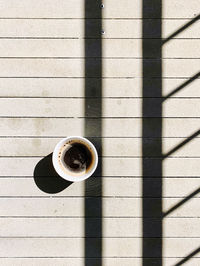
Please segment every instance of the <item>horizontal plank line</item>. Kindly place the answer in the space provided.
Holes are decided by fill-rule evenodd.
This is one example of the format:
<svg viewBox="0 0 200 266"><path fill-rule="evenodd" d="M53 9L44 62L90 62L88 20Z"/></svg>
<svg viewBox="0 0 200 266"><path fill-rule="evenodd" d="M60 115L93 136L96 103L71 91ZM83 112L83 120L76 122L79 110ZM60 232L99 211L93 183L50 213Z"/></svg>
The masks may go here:
<svg viewBox="0 0 200 266"><path fill-rule="evenodd" d="M78 199L88 199L92 198L103 199L140 199L185 199L185 197L177 196L172 197L172 196L155 197L147 196L146 197L140 196L94 196L90 195L92 196L0 196L0 198L5 199L50 199L48 198L53 199L73 199L77 198ZM199 199L200 197L200 196L194 196L193 198Z"/></svg>
<svg viewBox="0 0 200 266"><path fill-rule="evenodd" d="M116 218L120 220L125 218L121 216L119 217L88 217L88 220L101 220L99 219L104 218L106 220L116 219ZM145 217L146 220L152 221L160 221L160 217L152 217L154 218ZM24 218L22 216L18 217L14 216L15 217L9 217L6 219L13 219L13 221L16 217L17 219L22 218L20 219L32 218L32 216L27 216ZM67 217L69 216L65 217L64 218L64 219L70 219L75 218L81 220L83 220L85 216L81 217L76 217L78 216L72 217ZM163 219L168 220L173 219L177 219L179 220L184 218L182 217L166 217ZM143 218L141 217L129 217L129 220L140 220ZM45 217L39 216L38 218L38 216L35 218L42 219L47 219L50 217L46 216ZM195 219L196 220L200 218L193 217L192 216L191 219ZM53 217L51 217L56 219L57 217ZM63 217L58 217L59 218L63 218ZM187 219L187 216L186 218L183 219ZM4 217L3 217L4 219L6 218ZM195 236L194 238L196 238Z"/></svg>
<svg viewBox="0 0 200 266"><path fill-rule="evenodd" d="M99 38L97 37L60 37L35 37L23 36L25 37L19 36L14 36L16 37L8 36L0 36L0 39L17 39L15 40L22 39L29 39L33 40L38 39L44 40L48 39L47 40L51 39L60 40L65 39L63 40L71 39L88 40L166 40L162 38L155 38L151 37L151 38L146 37L148 38L130 37L104 37L100 36ZM199 40L200 38L198 37L176 37L171 39L175 40Z"/></svg>
<svg viewBox="0 0 200 266"><path fill-rule="evenodd" d="M136 179L147 178L151 179L154 178L154 180L158 179L158 180L162 177L164 179L182 179L199 179L200 177L200 176L163 176L165 177L161 176L160 177L158 176L154 177L150 176L94 176L97 178L101 177L104 178L111 178L116 179L114 178L119 178L124 179L122 178L129 179ZM25 179L29 178L31 179L34 177L32 176L22 176L24 175L19 176L15 176L11 175L13 176L0 176L0 179ZM48 178L48 176L40 176L40 178Z"/></svg>
<svg viewBox="0 0 200 266"><path fill-rule="evenodd" d="M103 139L112 139L110 138L119 139L147 139L151 140L156 139L160 140L161 139L184 139L188 136L184 137L153 137L136 137L116 136L107 137L89 136L90 137L86 136L84 137L88 138ZM9 139L16 138L39 138L43 139L48 138L64 138L67 136L0 136L0 140L2 138L11 138ZM200 138L199 136L196 136L195 139L198 138Z"/></svg>
<svg viewBox="0 0 200 266"><path fill-rule="evenodd" d="M120 220L120 219L124 219L124 217L122 216L118 217L114 216L115 217L87 217L89 221L90 220L101 220L101 218L106 219L104 220L109 220L116 219L116 218ZM70 217L70 216L63 217L65 216L60 216L58 217L51 217L57 219L61 219L60 218L66 219L70 219L75 218L81 220L82 220L86 217L84 216L79 217L77 216ZM15 218L20 219L26 219L33 218L33 216L25 216L25 218L21 216L13 216L11 217L7 217L8 220L12 219L14 220ZM163 218L166 220L177 219L179 220L182 219L189 219L188 218L189 217L184 217L180 216L182 217L167 217ZM154 218L145 217L146 220L152 221L160 221L160 217L152 217ZM142 220L143 217L136 217L130 216L132 217L128 217L129 220ZM41 216L36 216L36 218L41 219L47 219L50 217L48 216L43 217ZM190 219L194 219L196 220L200 218L198 217L191 217ZM5 219L5 216L2 217ZM200 237L196 237L199 238L200 238ZM195 236L194 238L196 238ZM126 216L125 218L126 219Z"/></svg>
<svg viewBox="0 0 200 266"><path fill-rule="evenodd" d="M44 118L51 119L74 119L74 118L78 119L82 119L83 118L84 120L84 117L53 117L45 116L47 117L41 116L36 116L38 117L34 116L0 116L1 119L8 118L29 118L27 119L32 118L46 119ZM101 119L100 116L99 118Z"/></svg>
<svg viewBox="0 0 200 266"><path fill-rule="evenodd" d="M184 139L188 136L184 137L152 137L136 137L116 136L107 137L89 136L90 137L86 136L84 137L88 138L103 139L135 139L141 139L150 140L159 139L157 140L163 139L161 140L168 139ZM11 138L9 139L16 138L39 138L43 139L48 138L54 139L52 138L57 138L62 139L60 138L64 138L67 136L0 136L0 140L2 138ZM196 136L195 139L198 138L200 138L199 136Z"/></svg>
<svg viewBox="0 0 200 266"><path fill-rule="evenodd" d="M142 258L140 257L115 257L117 256L111 257L66 257L60 256L54 257L56 256L47 257L48 256L44 257L0 257L0 259L65 259L63 258L68 259L86 259L84 258L91 259L101 259L101 260L105 258L114 258L112 259L121 258L128 258L126 259L133 258ZM152 256L151 259L153 259ZM160 257L155 257L158 258ZM194 257L197 258L199 257ZM181 256L180 258L182 258Z"/></svg>
<svg viewBox="0 0 200 266"><path fill-rule="evenodd" d="M121 100L126 99L165 99L165 97L154 97L150 96L145 97L131 96L104 96L100 97L90 96L83 97L77 96L0 96L0 99L123 99ZM172 99L181 99L187 100L196 99L200 99L200 97L199 96L195 97L191 96L182 96L184 97L177 96L173 96L169 98Z"/></svg>
<svg viewBox="0 0 200 266"><path fill-rule="evenodd" d="M161 259L185 259L185 257L167 257L163 256L162 258L160 257L131 257L133 256L127 257L120 257L116 256L112 257L62 257L59 256L55 257L0 257L0 259L35 259L69 259L84 259L95 260L99 259L101 261L105 259L142 259L148 260ZM200 258L200 257L195 256L193 259L193 260L196 259Z"/></svg>
<svg viewBox="0 0 200 266"><path fill-rule="evenodd" d="M123 17L118 18L110 17L105 18L95 17L78 17L80 18L74 17L75 18L67 17L0 17L0 20L37 20L142 20L161 20L159 19L166 20L181 20L190 19L194 19L193 15L192 17L181 17L175 18L176 17L168 18L162 17L164 18L156 17L140 17L142 18L134 17L129 18Z"/></svg>
<svg viewBox="0 0 200 266"><path fill-rule="evenodd" d="M27 57L29 56L23 57L17 57L11 56L9 57L0 57L0 59L8 59L27 60L31 59L31 60L35 59L33 60L67 60L72 59L76 60L85 59L108 59L123 60L130 60L134 59L139 60L137 59L144 60L151 60L155 61L163 59L174 60L199 60L200 58L198 57L161 57L163 58L159 57L100 57L96 56L78 57L72 57L74 56L68 57L59 57L55 56L43 57Z"/></svg>
<svg viewBox="0 0 200 266"><path fill-rule="evenodd" d="M53 76L16 76L10 76L8 77L4 76L0 76L0 79L13 79L11 78L18 79L48 79L46 80L53 79L71 79L78 80L76 79L85 80L89 79L100 80L108 79L119 80L123 79L134 80L153 80L157 79L176 80L188 80L190 77L153 77L138 77L134 76L128 77L86 77L82 76L78 77L58 76L57 77ZM194 80L199 80L200 78L200 77L198 77Z"/></svg>
<svg viewBox="0 0 200 266"><path fill-rule="evenodd" d="M120 196L122 197L116 196L102 196L104 197L96 196L86 196L88 197L80 196L76 196L72 197L68 196L46 196L42 197L38 196L4 196L0 196L0 199L53 199L90 199L126 199L138 199L145 200L143 199L149 200L153 200L160 199L158 200L171 199L183 199L183 197L161 197L163 198L155 197L126 197ZM200 199L200 196L195 196L194 199ZM98 217L95 218L98 219ZM106 215L105 217L107 217ZM156 217L155 218L156 220ZM157 218L158 220L158 217Z"/></svg>
<svg viewBox="0 0 200 266"><path fill-rule="evenodd" d="M18 36L12 37L11 35L10 37L6 36L0 36L0 39L18 39L16 40L21 39L43 39L41 40L46 39L70 39L68 40L75 39L81 39L78 37L32 37L26 36L22 37ZM80 38L83 39L85 38ZM186 39L188 39L187 37ZM194 39L196 39L195 37Z"/></svg>
<svg viewBox="0 0 200 266"><path fill-rule="evenodd" d="M0 237L0 239L160 239L162 238L160 237L141 237L129 236L115 237L117 236L109 237L92 237L94 236L89 237L73 236L70 237L66 236L25 236L27 237L21 236L2 236L4 237ZM162 239L199 239L200 237L186 237L183 236L179 237L163 237Z"/></svg>
<svg viewBox="0 0 200 266"><path fill-rule="evenodd" d="M200 178L200 176L163 176L165 177L161 176L160 177L158 176L154 177L150 176L94 176L97 178L105 178L103 179L111 178L116 179L114 178L129 179L137 179L146 178L150 179L154 178L154 180L158 179L159 180L161 179L159 178L166 179L198 179ZM13 176L0 176L0 179L31 179L35 177L31 176L15 176L11 175ZM40 178L48 178L48 176L40 176Z"/></svg>
<svg viewBox="0 0 200 266"><path fill-rule="evenodd" d="M180 79L187 80L191 77L188 76L180 77L151 77L145 78L141 76L142 77L129 76L131 77L82 77L76 77L70 76L72 77L66 76L68 77L64 76L55 77L49 76L0 76L0 79L85 79L83 80L92 79L102 80L107 79L141 79L145 80L164 79L175 80ZM200 77L198 78L196 78L196 80L200 79Z"/></svg>
<svg viewBox="0 0 200 266"><path fill-rule="evenodd" d="M157 156L159 157L153 156L118 156L112 155L114 156L97 156L100 158L127 158L128 160L128 158L132 159L130 158L141 159L160 159L160 160L168 158L172 158L179 159L177 158L199 159L200 157L200 156L168 156L166 157L162 156L164 157ZM26 155L22 156L12 155L9 155L5 156L0 156L0 158L30 158L28 159L33 158L42 158L46 155L36 155L38 156L32 155Z"/></svg>
<svg viewBox="0 0 200 266"><path fill-rule="evenodd" d="M150 259L150 260L154 259L158 259L161 257L140 257L134 256L136 257L131 256L127 257L127 256L122 257L120 256L112 256L90 257L77 257L55 256L47 256L45 257L0 257L0 259L65 259L86 259L84 258L91 259L108 259L106 258L111 259ZM184 256L182 257L168 257L164 256L161 258L177 258L182 259L180 258L185 258ZM200 258L200 257L195 256L193 259L195 259Z"/></svg>
<svg viewBox="0 0 200 266"><path fill-rule="evenodd" d="M47 116L43 117L45 116L0 116L0 119L4 119L13 118L19 119L23 118L24 119L31 119L29 118L37 119L88 119L95 119L95 120L99 119L103 120L108 119L143 119L157 119L161 118L166 119L200 119L200 115L199 117L166 117L168 116L162 117L159 116L155 117L141 117L143 116L137 117L107 117L109 116L103 117L91 117L93 116L87 117L64 117L56 116L58 117Z"/></svg>
<svg viewBox="0 0 200 266"><path fill-rule="evenodd" d="M90 219L88 218L99 219L105 219L103 218L110 219L133 219L138 218L143 219L141 218L150 219L159 219L159 220L163 217L161 216L150 217L136 216L102 216L104 217L98 216L61 216L0 216L1 219L13 218L14 219L33 219L58 219L75 218L79 218L83 219L85 218ZM199 219L200 217L200 216L183 216L179 217L175 216L174 217L170 217L164 218L165 220L168 219L183 219L187 218L192 219Z"/></svg>

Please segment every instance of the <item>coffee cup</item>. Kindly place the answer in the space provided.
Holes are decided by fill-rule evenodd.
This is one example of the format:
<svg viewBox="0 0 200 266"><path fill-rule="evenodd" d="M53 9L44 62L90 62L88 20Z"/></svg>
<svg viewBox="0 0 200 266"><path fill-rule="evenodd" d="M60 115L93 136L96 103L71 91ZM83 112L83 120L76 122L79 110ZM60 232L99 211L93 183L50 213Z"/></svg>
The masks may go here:
<svg viewBox="0 0 200 266"><path fill-rule="evenodd" d="M57 173L63 178L69 181L74 182L82 181L88 178L93 174L97 167L98 163L98 155L95 146L87 139L83 137L77 136L70 136L59 141L56 146L54 150L52 158L54 167Z"/></svg>

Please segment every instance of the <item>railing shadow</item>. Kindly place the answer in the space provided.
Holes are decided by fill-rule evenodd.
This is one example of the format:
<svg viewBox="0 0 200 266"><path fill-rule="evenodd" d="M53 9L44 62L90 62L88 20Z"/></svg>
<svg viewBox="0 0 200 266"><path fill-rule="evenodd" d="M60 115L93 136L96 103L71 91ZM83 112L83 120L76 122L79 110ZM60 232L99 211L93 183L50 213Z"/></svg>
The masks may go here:
<svg viewBox="0 0 200 266"><path fill-rule="evenodd" d="M197 249L192 252L184 258L174 265L175 266L179 266L184 264L193 257L200 252L200 247L197 248Z"/></svg>
<svg viewBox="0 0 200 266"><path fill-rule="evenodd" d="M200 14L198 15L183 26L179 28L179 29L174 32L169 36L167 38L163 39L162 44L163 45L169 41L173 38L177 36L178 34L182 32L193 24L200 19Z"/></svg>
<svg viewBox="0 0 200 266"><path fill-rule="evenodd" d="M142 29L143 37L142 43L143 55L143 101L142 110L143 114L142 131L142 152L143 156L142 167L143 173L142 184L143 206L143 237L142 250L143 266L162 265L162 186L162 98L162 39L161 41L162 34L161 30L162 26L162 0L155 0L147 1L143 0L143 18L153 18L157 17L156 22L155 20L143 19L143 25ZM147 144L145 139L150 137L156 137L158 141ZM155 201L147 198L149 195L149 190L151 193L151 198L157 197L157 203L155 206ZM156 32L157 39L148 39L151 35L152 32ZM147 157L157 157L161 159L149 161ZM150 53L157 60L148 60ZM148 182L148 176L155 177L152 182ZM150 231L152 236L156 236L156 238L149 238ZM149 218L152 218L151 223L149 222ZM150 83L148 80L152 78ZM159 102L156 98L160 98ZM151 163L151 167L149 167L149 163ZM156 97L154 98L147 98L149 97ZM149 118L151 117L158 117L156 118Z"/></svg>
<svg viewBox="0 0 200 266"><path fill-rule="evenodd" d="M102 140L101 142L102 130L102 124L101 120L102 114L102 43L101 36L102 24L101 17L102 19L101 1L85 0L85 98L85 137L89 138L94 144L96 146L99 157L102 156L101 152ZM94 174L95 177L89 178L85 183L85 255L84 253L85 261L85 266L96 266L102 266L102 177L102 162L99 160L98 168ZM94 20L95 22L91 24L87 18L92 18L99 18ZM90 196L99 196L95 199ZM96 97L95 100L90 97ZM93 237L91 240L91 232Z"/></svg>
<svg viewBox="0 0 200 266"><path fill-rule="evenodd" d="M182 200L173 206L168 210L165 212L163 212L163 218L164 218L174 211L178 208L181 207L181 206L192 198L199 193L200 193L200 188L197 189L187 196Z"/></svg>
<svg viewBox="0 0 200 266"><path fill-rule="evenodd" d="M193 76L187 80L171 92L167 95L164 97L163 98L163 102L170 98L171 97L175 94L177 93L187 86L198 78L200 77L200 72L197 73Z"/></svg>
<svg viewBox="0 0 200 266"><path fill-rule="evenodd" d="M165 155L162 151L162 103L184 88L200 76L200 72L197 73L166 96L162 98L162 47L167 42L189 27L199 19L200 14L177 30L164 40L162 40L162 0L151 0L147 1L143 0L142 15L143 16L142 33L143 65L142 63L143 75L143 85L142 89L143 93L142 116L143 114L142 129L142 184L143 208L142 212L143 220L142 260L143 266L157 265L162 266L162 255L163 222L163 218L185 203L199 192L199 188L185 198L166 212L162 212L162 178L163 174L162 165L163 161L186 144L199 135L199 130L180 143ZM187 261L193 256L199 252L198 248L177 264L175 265L181 265ZM147 141L148 138L156 139L156 141ZM150 182L148 177L153 177ZM161 101L156 100L156 98Z"/></svg>
<svg viewBox="0 0 200 266"><path fill-rule="evenodd" d="M185 139L183 140L185 141L183 141L177 145L165 154L163 154L163 160L170 156L185 145L195 138L200 134L200 130L198 130L190 136Z"/></svg>

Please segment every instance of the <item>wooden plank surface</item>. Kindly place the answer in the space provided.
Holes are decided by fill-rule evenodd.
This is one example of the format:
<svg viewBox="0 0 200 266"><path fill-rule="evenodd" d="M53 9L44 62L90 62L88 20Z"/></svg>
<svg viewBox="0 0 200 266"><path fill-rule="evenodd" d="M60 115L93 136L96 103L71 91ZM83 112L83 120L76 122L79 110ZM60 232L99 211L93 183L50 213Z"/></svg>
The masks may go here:
<svg viewBox="0 0 200 266"><path fill-rule="evenodd" d="M67 119L55 118L57 119L51 118L0 118L0 136L48 136L65 137L71 135L84 135L84 119L78 119L72 118ZM141 133L142 119L140 118L120 118L103 118L102 122L104 126L103 131L101 135L94 132L94 137L141 137ZM188 137L190 136L199 130L199 118L191 118L187 119L187 124L185 118L163 118L163 137ZM159 122L158 118L147 118L150 124L148 128L154 128L157 124ZM152 130L150 130L148 136L149 137L160 137ZM95 120L91 118L89 121L92 129L92 125L95 125ZM92 131L91 134L92 137Z"/></svg>
<svg viewBox="0 0 200 266"><path fill-rule="evenodd" d="M22 198L1 198L1 216L4 217L28 217L84 217L84 202L83 198L50 198L26 198L25 200ZM103 198L103 217L122 217L126 218L133 217L141 217L141 198ZM192 198L184 203L181 207L177 208L168 214L167 217L194 217L198 218L200 214L199 206L200 198ZM88 217L99 217L97 213L98 211L98 204L100 200L99 198L88 198L88 202L90 209L88 212ZM164 198L163 201L163 212L166 213L177 204L185 198ZM155 205L160 203L160 199L156 198L146 198L145 201ZM150 210L146 217L152 218L152 214ZM160 217L160 214L155 215L154 213L154 217Z"/></svg>
<svg viewBox="0 0 200 266"><path fill-rule="evenodd" d="M61 256L66 257L83 257L83 244L84 242L82 238L76 239L72 238L64 239L54 238L56 239L16 239L10 238L12 239L2 239L0 244L1 248L0 251L0 255L5 254L4 256L17 257L57 257ZM103 241L105 248L103 252L103 257L113 257L117 256L122 257L140 257L140 247L137 239L128 238L128 239L123 238L119 238L111 239L103 239ZM183 239L165 239L164 257L183 257L187 255L189 250L194 250L199 244L199 238L187 239ZM94 245L98 243L96 239L89 239L90 243ZM55 250L55 244L57 248ZM197 257L198 255L193 256Z"/></svg>
<svg viewBox="0 0 200 266"><path fill-rule="evenodd" d="M56 265L85 266L84 255L85 243L97 247L102 240L102 262L97 251L87 258L89 264L108 266L142 266L142 244L146 241L155 245L155 238L159 242L160 234L154 230L149 231L144 240L142 230L144 223L150 228L160 224L161 213L146 212L146 217L142 219L142 205L160 206L161 176L152 169L152 165L162 165L163 257L163 266L171 266L177 264L199 247L200 232L199 227L199 179L200 175L199 130L199 68L200 62L199 37L198 0L180 1L162 0L162 37L157 29L160 17L159 6L142 19L142 1L130 0L117 1L106 0L102 12L102 23L100 19L100 1L88 3L90 10L85 19L85 0L40 0L36 1L28 0L0 0L0 145L0 264L7 266L15 265L46 266ZM98 151L102 150L102 174L97 173L89 181L89 188L85 189L85 183L74 183L58 194L45 193L35 179L42 178L49 184L51 176L36 176L35 168L39 161L52 152L56 144L61 138L71 135L85 135L86 122L91 129L90 136L94 143L102 143L101 147L97 144ZM143 103L155 106L146 118L142 117ZM162 100L162 135L157 129L161 121L156 112ZM153 153L156 158L152 158L152 148L159 143L162 136L162 157L160 151ZM199 256L197 252L185 265L199 265ZM144 182L152 188L152 181L155 186L155 191L146 191L143 199L142 186ZM144 24L150 26L144 42L141 29ZM162 59L157 54L157 47L163 38ZM149 52L143 59L142 42L149 46ZM90 118L85 119L85 102L92 108L89 114ZM142 98L143 85L148 83L149 89L145 96L148 100ZM144 123L148 126L148 134L143 139L142 130ZM142 67L151 69L143 81ZM149 172L149 176L142 177L144 163ZM102 85L102 99L100 99L98 90L101 78ZM158 96L157 88L160 88L160 78L162 78L162 94ZM98 122L102 127L102 132L97 133L95 129ZM85 89L86 85L92 89L85 99ZM85 62L90 76L85 80ZM85 222L90 229L85 240ZM159 255L155 255L154 264L159 265ZM102 100L102 111L101 116L97 107ZM106 34L102 35L99 29L100 22ZM102 222L102 235L96 228ZM152 264L149 258L144 258L143 263ZM85 47L90 48L89 53L85 59ZM143 159L142 147L148 151ZM102 218L98 209L102 202ZM162 62L162 77L158 70ZM102 39L102 55L100 51L100 39ZM102 78L98 75L102 66ZM102 194L99 183L102 178ZM85 217L85 203L88 209Z"/></svg>
<svg viewBox="0 0 200 266"><path fill-rule="evenodd" d="M60 266L67 265L70 263L71 266L84 266L84 258L50 258L52 259L46 258L14 258L16 259L10 258L3 258L5 259L0 259L0 261L3 265L8 266L12 266L14 261L16 266L24 266L28 264L32 266L37 266L38 264L44 266L53 266L55 265ZM104 266L119 266L123 265L125 266L136 265L140 265L140 264L142 260L141 258L104 258L103 257L102 262ZM174 265L180 261L182 259L174 258L163 258L163 265L166 266L170 266ZM184 264L187 266L195 266L199 264L200 263L200 259L198 258L192 258ZM91 258L89 260L88 258L88 263L91 263L91 265L99 263L100 259ZM143 260L147 263L153 262L151 261L153 260L147 258ZM155 263L159 263L160 259L156 258L154 260Z"/></svg>
<svg viewBox="0 0 200 266"><path fill-rule="evenodd" d="M50 195L46 193L39 189L34 180L33 176L26 177L21 176L17 177L13 176L9 176L5 177L1 177L0 182L0 197L17 197L22 197L26 198L31 197L41 197L47 198L50 196L54 198L67 197L84 197L84 184L80 183L74 184L70 186L66 189L62 191L58 194L54 194ZM137 198L141 197L141 185L142 187L141 177L127 177L121 176L119 177L114 176L110 177L105 177L103 180L103 197L130 198L130 197ZM200 196L197 190L199 189L199 177L190 178L184 177L167 177L163 179L163 198L180 198L186 197L196 191L195 198L199 198ZM95 186L95 180L101 177L94 177L90 184L90 188L86 192L87 197L100 197L100 190L94 190ZM158 196L158 193L154 195L152 191L149 190L147 197ZM149 178L145 181L150 184L151 184L153 180L150 176L145 178ZM40 179L45 178L47 185L51 178L47 176ZM157 178L155 182L159 187L159 181ZM23 186L23 190L21 189Z"/></svg>
<svg viewBox="0 0 200 266"><path fill-rule="evenodd" d="M0 222L1 228L0 230L1 234L1 239L4 238L53 238L59 237L62 238L84 238L84 232L83 228L84 218L12 218L7 218L3 217ZM118 237L120 238L124 237L131 238L138 238L142 237L142 218L104 218L104 238L114 238ZM164 221L164 230L163 237L166 238L195 237L199 238L200 234L199 223L199 218L166 218ZM99 235L95 230L95 224L99 222L99 218L90 218L89 221L91 229L88 237L98 237ZM157 219L147 218L149 225L156 221L159 225L159 220ZM149 237L158 237L159 235L155 232L149 232Z"/></svg>
<svg viewBox="0 0 200 266"><path fill-rule="evenodd" d="M84 92L85 88L84 79L63 78L55 79L51 78L41 79L18 79L14 78L10 79L9 78L5 79L0 79L0 95L3 97L61 97L59 98L66 97L84 98L85 96ZM141 96L141 80L137 79L117 79L117 83L115 79L102 79L103 86L102 91L103 97L137 97ZM91 86L95 86L99 83L97 78L87 80ZM95 97L97 93L95 94L91 89L91 96ZM199 91L196 87L195 91L198 93Z"/></svg>
<svg viewBox="0 0 200 266"><path fill-rule="evenodd" d="M117 158L111 158L102 158L102 162L104 165L103 176L141 176L142 172L141 162L141 158L125 158L121 157ZM200 158L168 158L163 161L163 177L168 176L177 176L194 177L199 176L199 166ZM32 176L34 169L37 164L42 158L37 158L27 157L15 158L10 157L6 158L0 158L1 176ZM151 169L152 162L160 162L162 158L145 158L146 162L148 165L149 169ZM151 171L150 172L150 176L154 176L158 176L158 174L156 175ZM12 168L8 167L12 164ZM117 165L114 168L113 165Z"/></svg>
<svg viewBox="0 0 200 266"><path fill-rule="evenodd" d="M0 105L2 106L2 110L0 112L0 117L65 117L85 117L84 110L84 99L37 99L0 99ZM125 117L143 117L140 108L142 103L142 99L104 99L103 104L102 117L118 117L116 118ZM163 117L200 117L200 99L194 98L196 99L171 99L165 102L163 106ZM89 117L99 117L98 110L98 104L100 100L97 98L92 98L87 100L87 105L92 107L92 115ZM152 104L158 105L162 101L158 98L159 99L149 99L149 104L154 103ZM155 112L157 111L152 110L147 117L161 117Z"/></svg>
<svg viewBox="0 0 200 266"><path fill-rule="evenodd" d="M0 147L1 145L0 155L1 157L6 156L44 156L52 152L57 143L62 138L16 138L0 138ZM102 142L102 156L107 157L111 156L112 157L142 157L141 144L142 140L138 138L112 138L104 138ZM200 157L199 144L200 146L200 138L195 138L189 142L179 149L175 151L170 157ZM163 138L163 154L166 154L182 143L187 139L184 138ZM145 138L143 141L145 146L150 149L151 145L155 144L160 140L157 138ZM100 147L96 145L97 149L100 150ZM91 141L95 142L95 138L90 140L93 140ZM149 157L151 157L151 154L149 150ZM153 156L156 156L155 152Z"/></svg>
<svg viewBox="0 0 200 266"><path fill-rule="evenodd" d="M83 28L84 20L82 19L63 20L41 19L14 19L10 20L5 18L6 19L1 19L0 30L0 38L34 38L38 39L43 38L70 38L84 38L84 32ZM142 21L137 19L106 19L102 18L102 23L106 34L102 36L103 39L110 38L142 38ZM175 19L171 20L167 19L162 19L163 35L164 39L168 37L179 29L183 27L188 24L192 20L188 19ZM197 19L197 21L174 37L172 37L177 39L181 38L192 38L192 39L200 37L200 23ZM95 31L91 31L93 26L100 22L98 19L87 19L87 26L90 30L87 37L100 38L100 33ZM149 38L158 37L158 33L152 30ZM156 19L149 19L149 23L156 23Z"/></svg>
<svg viewBox="0 0 200 266"><path fill-rule="evenodd" d="M77 98L84 97L84 79L70 78L61 78L57 79L51 78L45 78L41 79L29 78L25 79L21 78L0 78L0 97L60 97L60 98L64 97L68 98L73 97ZM102 91L103 97L116 97L120 98L129 97L142 97L142 78L125 79L115 78L117 79L102 79L103 86ZM197 78L189 82L189 78L178 78L174 79L163 79L163 97L165 98L174 91L177 92L170 96L170 98L177 98L186 97L191 98L200 97L200 92L199 88L200 84L200 79ZM151 78L148 80L150 89L149 90L149 97L153 97L157 96L155 90L153 89L151 84L155 81ZM98 79L94 78L86 81L90 82L91 86L96 86L98 83ZM91 96L96 97L95 91L91 91ZM181 88L178 90L176 89Z"/></svg>
<svg viewBox="0 0 200 266"><path fill-rule="evenodd" d="M52 77L56 78L61 77L84 77L84 59L80 59L76 58L77 59L1 59L1 63L0 67L1 75L0 77ZM119 59L104 59L103 62L104 62L103 77L142 77L141 69L142 59ZM197 73L200 62L200 59L187 59L185 62L185 59L163 59L163 77L185 77L189 78ZM98 58L88 58L88 71L90 71L92 77L98 77L96 70L95 70L100 62ZM146 66L150 65L155 64L155 72L151 71L148 77L160 77L156 70L156 65L159 65L159 60L153 59L146 59L145 62ZM127 69L127 65L129 66Z"/></svg>
<svg viewBox="0 0 200 266"><path fill-rule="evenodd" d="M33 39L0 39L0 53L2 58L7 57L11 58L14 57L30 58L35 58L39 57L44 58L46 57L55 58L59 57L64 58L85 57L85 52L83 48L84 45L83 40L77 39ZM103 57L107 58L132 58L142 58L141 39L104 39L103 42ZM163 58L200 58L199 45L199 39L177 39L172 41L165 44L163 51ZM156 49L158 41L157 39L150 39L145 41L151 47L149 50L149 54L145 56L148 58L157 58ZM98 57L98 54L96 52L98 46L99 40L97 39L90 39L86 41L90 47L90 57ZM21 49L22 46L25 49Z"/></svg>
<svg viewBox="0 0 200 266"><path fill-rule="evenodd" d="M1 0L0 4L1 8L0 16L9 18L16 17L22 18L25 17L32 18L30 17L39 18L44 18L48 17L53 18L84 18L84 0L68 0L70 1L57 0L56 6L54 0L37 1L37 5L30 0L24 0L17 4L14 0L9 0L7 1ZM123 5L119 2L117 4L115 0L107 0L105 4L105 8L103 11L103 18L141 18L142 2L135 0L124 0ZM181 0L174 3L174 1L168 1L164 0L163 3L163 18L194 18L198 13L198 0L185 1ZM94 12L91 12L89 17L95 17L95 11L99 6L98 0ZM159 12L154 12L154 17L160 17Z"/></svg>

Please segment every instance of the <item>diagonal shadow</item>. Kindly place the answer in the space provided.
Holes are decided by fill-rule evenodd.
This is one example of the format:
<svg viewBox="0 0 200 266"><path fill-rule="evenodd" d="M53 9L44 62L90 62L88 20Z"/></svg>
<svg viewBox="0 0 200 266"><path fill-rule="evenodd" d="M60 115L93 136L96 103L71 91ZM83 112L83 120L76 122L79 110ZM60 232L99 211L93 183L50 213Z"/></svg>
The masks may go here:
<svg viewBox="0 0 200 266"><path fill-rule="evenodd" d="M186 257L180 261L176 264L173 266L178 266L182 265L192 258L194 256L200 252L200 247L198 248L192 252Z"/></svg>
<svg viewBox="0 0 200 266"><path fill-rule="evenodd" d="M200 188L198 188L189 195L182 200L178 203L169 209L168 211L164 212L163 213L163 218L164 218L171 213L181 206L193 197L200 192Z"/></svg>
<svg viewBox="0 0 200 266"><path fill-rule="evenodd" d="M184 88L188 85L195 80L200 77L200 72L197 73L185 82L171 92L167 95L164 97L163 98L163 102L174 95L175 94Z"/></svg>
<svg viewBox="0 0 200 266"><path fill-rule="evenodd" d="M197 131L193 134L187 138L182 142L180 143L168 152L169 153L163 154L163 160L165 159L178 150L188 143L193 139L197 137L200 133L200 130Z"/></svg>
<svg viewBox="0 0 200 266"><path fill-rule="evenodd" d="M101 1L85 0L85 98L85 136L91 140L94 144L96 146L99 157L102 156L101 152L102 140L101 142L102 130L102 123L101 121L102 113L102 42L101 36L102 24L101 17L102 19ZM102 266L102 177L102 165L101 160L99 160L98 167L95 173L95 176L89 178L85 183L85 200L84 204L85 208L85 261L85 266L96 266ZM97 18L94 23L91 24L87 18L92 18ZM92 193L93 196L98 196L98 198L90 197ZM95 101L90 98L95 96L96 97ZM97 38L91 38L91 36L97 36ZM91 231L93 237L91 239Z"/></svg>
<svg viewBox="0 0 200 266"><path fill-rule="evenodd" d="M168 37L163 40L162 43L163 45L167 42L169 41L183 31L189 27L193 24L200 19L200 13L199 15L195 17L195 18L191 20L183 26L177 30Z"/></svg>
<svg viewBox="0 0 200 266"><path fill-rule="evenodd" d="M162 46L197 21L200 17L200 14L195 18L176 31L164 40L162 38L162 0L151 0L147 1L143 0L142 14L143 18L142 31L143 67L143 102L142 110L143 114L142 129L142 153L143 157L142 166L142 179L143 211L142 215L143 219L143 233L142 252L143 266L162 265L162 241L163 233L162 223L163 218L171 212L179 207L192 197L199 193L199 189L196 190L165 213L162 212L162 161L194 138L199 134L199 130L174 148L166 154L163 155L162 150L162 103L166 100L185 87L200 76L200 71L192 77L166 96L167 97L162 98ZM147 200L150 193L152 198L159 198L155 206L155 200ZM158 141L146 142L149 137L158 139ZM157 178L151 178L151 182L147 182L149 176ZM154 157L161 158L157 160L150 160ZM188 259L195 254L193 253L186 258L187 261ZM152 58L152 57L158 60L149 60L146 58ZM156 102L154 98L160 98L160 101ZM155 32L157 40L153 39ZM156 120L149 117L158 117ZM157 18L156 21L150 18ZM151 235L157 238L150 238ZM150 218L152 222L148 222ZM149 18L148 21L144 18ZM149 96L153 99L148 99ZM185 261L185 258L181 263Z"/></svg>
<svg viewBox="0 0 200 266"><path fill-rule="evenodd" d="M142 193L143 197L142 204L142 214L143 220L142 229L143 233L142 244L142 260L143 266L148 266L155 265L155 257L157 265L162 265L162 183L162 39L161 41L162 34L162 0L151 0L149 1L143 0L142 14L143 18L153 18L157 17L158 19L154 20L150 19L150 20L143 19L142 26L142 30L143 34L142 38L143 60L143 86L142 90L143 92L142 113L143 117L142 122L142 152L143 156L142 163ZM146 138L151 137L158 137L158 141L146 144ZM151 197L158 197L156 206L152 200L146 200L149 195L149 191L151 191ZM151 167L149 167L149 160L145 157L155 157L157 156L161 159L155 160L151 160ZM152 50L153 52L153 56L158 60L149 60L144 58L148 58ZM151 37L152 32L156 32L158 39L146 39ZM149 239L149 232L158 237L156 238ZM157 178L152 178L152 183L147 182L149 176L155 177ZM149 83L149 79L155 76L159 78L153 79ZM148 118L149 116L158 117L157 119ZM152 218L152 222L149 224L149 218ZM146 98L148 97L152 97L152 99ZM159 102L156 98L160 98Z"/></svg>

